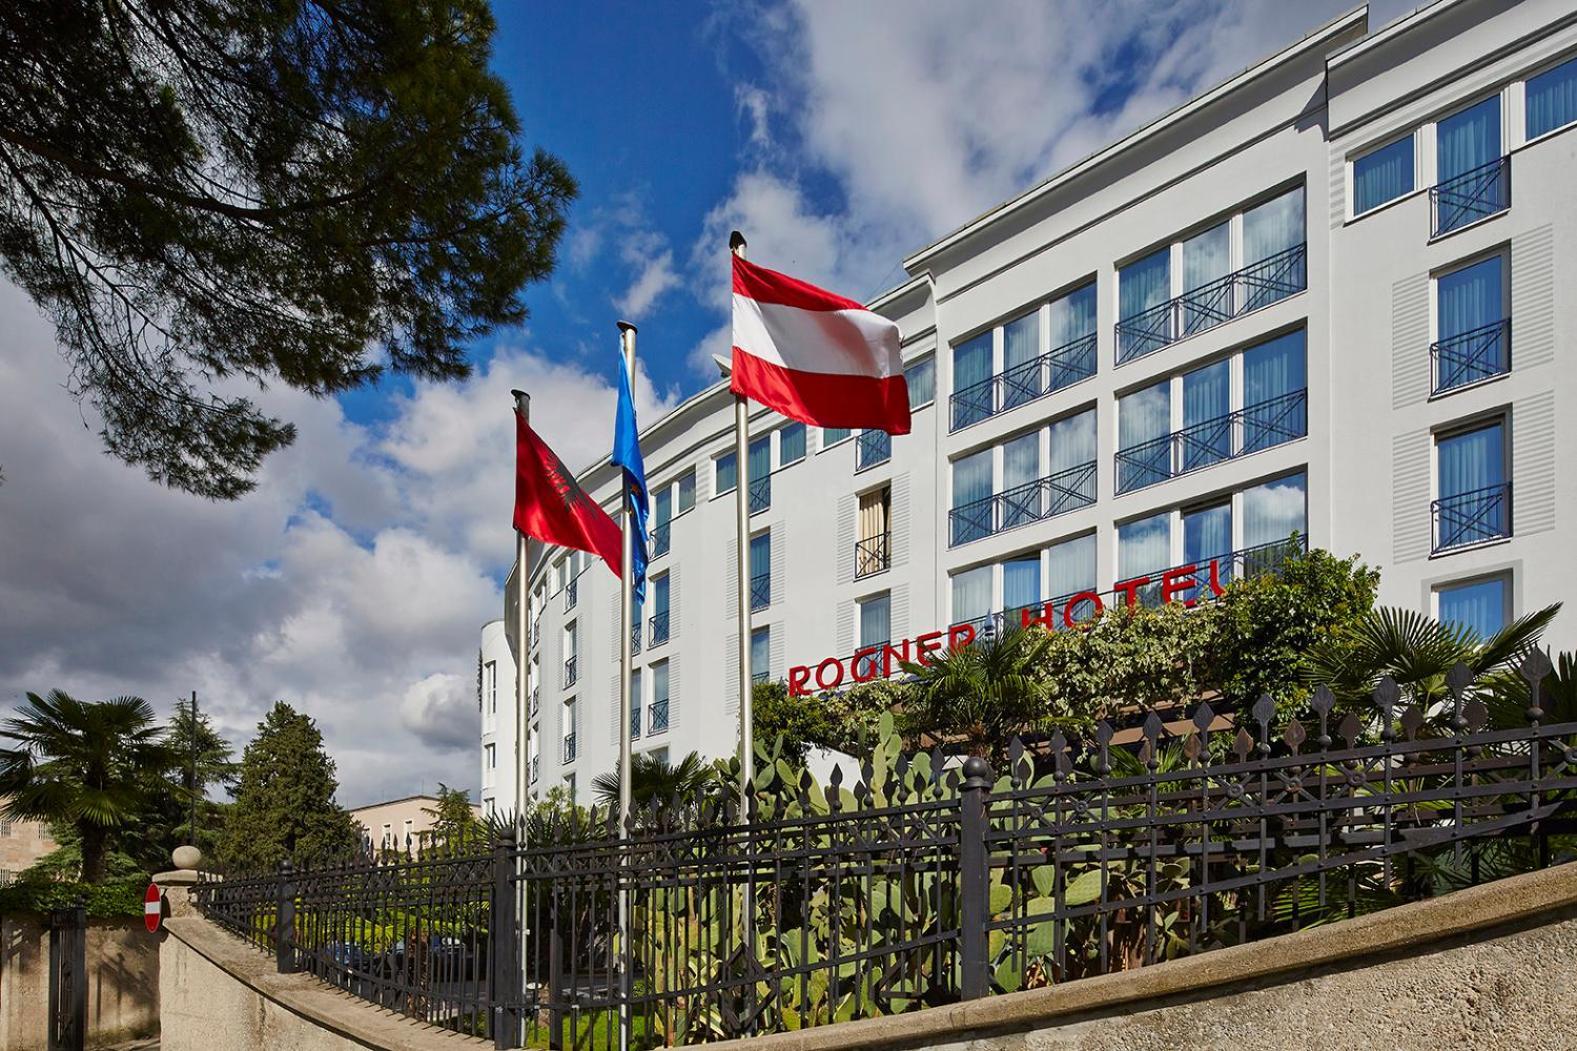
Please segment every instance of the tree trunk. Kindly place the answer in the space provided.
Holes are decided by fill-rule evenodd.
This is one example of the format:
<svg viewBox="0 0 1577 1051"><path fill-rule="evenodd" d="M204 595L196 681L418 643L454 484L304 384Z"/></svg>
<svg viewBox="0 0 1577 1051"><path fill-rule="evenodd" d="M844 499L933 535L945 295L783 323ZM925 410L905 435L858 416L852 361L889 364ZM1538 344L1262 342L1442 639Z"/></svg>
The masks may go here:
<svg viewBox="0 0 1577 1051"><path fill-rule="evenodd" d="M81 845L81 877L84 883L96 883L103 878L105 861L105 833L99 826L82 824L78 828Z"/></svg>

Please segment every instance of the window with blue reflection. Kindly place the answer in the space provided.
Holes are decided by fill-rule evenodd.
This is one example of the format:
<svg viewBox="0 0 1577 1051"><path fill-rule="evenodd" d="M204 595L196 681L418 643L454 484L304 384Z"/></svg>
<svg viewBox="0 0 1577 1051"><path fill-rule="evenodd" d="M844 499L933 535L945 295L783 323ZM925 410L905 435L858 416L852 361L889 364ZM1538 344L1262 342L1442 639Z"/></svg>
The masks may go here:
<svg viewBox="0 0 1577 1051"><path fill-rule="evenodd" d="M823 428L822 435L822 448L827 448L850 437L853 429L845 428Z"/></svg>
<svg viewBox="0 0 1577 1051"><path fill-rule="evenodd" d="M735 453L730 452L718 457L715 461L715 470L716 492L720 494L733 490L737 484L737 457Z"/></svg>
<svg viewBox="0 0 1577 1051"><path fill-rule="evenodd" d="M1527 138L1531 139L1563 126L1577 121L1577 59L1573 59L1527 80L1525 98Z"/></svg>
<svg viewBox="0 0 1577 1051"><path fill-rule="evenodd" d="M1179 440L1180 471L1190 471L1224 460L1231 455L1233 425L1230 417L1230 363L1223 360L1183 375L1182 379L1183 397L1183 433Z"/></svg>
<svg viewBox="0 0 1577 1051"><path fill-rule="evenodd" d="M1437 591L1438 619L1442 624L1470 629L1478 639L1487 639L1503 628L1506 622L1507 582L1502 576L1439 587Z"/></svg>
<svg viewBox="0 0 1577 1051"><path fill-rule="evenodd" d="M891 610L890 593L883 593L859 601L859 644L862 648L876 646L891 640Z"/></svg>
<svg viewBox="0 0 1577 1051"><path fill-rule="evenodd" d="M1024 607L1038 604L1041 596L1040 579L1040 556L1036 553L1003 562L1003 609L1011 613ZM1021 626L1021 618L1015 614L1007 618L1007 627Z"/></svg>
<svg viewBox="0 0 1577 1051"><path fill-rule="evenodd" d="M1232 563L1227 557L1232 551L1232 504L1228 501L1214 506L1188 511L1182 514L1184 561L1200 567L1196 574L1197 588L1186 597L1203 598L1208 596L1210 575L1208 565L1211 560L1219 560L1217 580L1224 585L1231 577Z"/></svg>
<svg viewBox="0 0 1577 1051"><path fill-rule="evenodd" d="M1435 369L1435 390L1451 389L1504 373L1509 367L1509 345L1502 323L1506 314L1502 256L1496 255L1442 275L1436 280L1437 334Z"/></svg>
<svg viewBox="0 0 1577 1051"><path fill-rule="evenodd" d="M1171 513L1164 512L1150 517L1120 525L1118 529L1118 580L1127 580L1147 576L1155 578L1155 582L1139 589L1139 601L1146 605L1159 605L1161 585L1159 581L1161 573L1171 565Z"/></svg>
<svg viewBox="0 0 1577 1051"><path fill-rule="evenodd" d="M1170 407L1171 380L1163 380L1151 386L1119 398L1118 407L1119 436L1117 466L1117 492L1122 493L1138 489L1171 478Z"/></svg>
<svg viewBox="0 0 1577 1051"><path fill-rule="evenodd" d="M1166 246L1121 268L1119 274L1118 361L1123 362L1150 353L1174 340L1170 311L1157 309L1170 300L1170 247Z"/></svg>
<svg viewBox="0 0 1577 1051"><path fill-rule="evenodd" d="M1306 332L1300 329L1249 348L1243 355L1244 412L1243 429L1243 448L1245 452L1257 451L1305 436L1307 432Z"/></svg>
<svg viewBox="0 0 1577 1051"><path fill-rule="evenodd" d="M989 499L993 494L993 450L987 449L954 461L952 468L951 544L956 545L984 537L992 533L992 514Z"/></svg>
<svg viewBox="0 0 1577 1051"><path fill-rule="evenodd" d="M761 627L753 630L751 636L751 669L753 681L770 681L772 677L770 650L770 627Z"/></svg>
<svg viewBox="0 0 1577 1051"><path fill-rule="evenodd" d="M994 412L990 385L986 382L992 377L993 361L993 335L990 329L958 345L953 348L953 373L952 428L957 429L987 418Z"/></svg>
<svg viewBox="0 0 1577 1051"><path fill-rule="evenodd" d="M1500 98L1498 94L1439 121L1436 127L1437 182L1445 184L1499 159L1502 155L1500 115Z"/></svg>
<svg viewBox="0 0 1577 1051"><path fill-rule="evenodd" d="M909 403L911 410L933 401L935 396L935 357L928 357L922 361L911 365L905 371L906 385L908 389Z"/></svg>
<svg viewBox="0 0 1577 1051"><path fill-rule="evenodd" d="M750 538L748 553L751 582L751 609L757 609L768 606L771 601L771 549L770 532L764 532Z"/></svg>
<svg viewBox="0 0 1577 1051"><path fill-rule="evenodd" d="M782 427L779 432L779 465L787 465L803 459L806 453L806 429L803 423L795 422Z"/></svg>
<svg viewBox="0 0 1577 1051"><path fill-rule="evenodd" d="M1415 186L1413 136L1409 135L1357 158L1353 163L1353 213L1357 215L1412 192Z"/></svg>

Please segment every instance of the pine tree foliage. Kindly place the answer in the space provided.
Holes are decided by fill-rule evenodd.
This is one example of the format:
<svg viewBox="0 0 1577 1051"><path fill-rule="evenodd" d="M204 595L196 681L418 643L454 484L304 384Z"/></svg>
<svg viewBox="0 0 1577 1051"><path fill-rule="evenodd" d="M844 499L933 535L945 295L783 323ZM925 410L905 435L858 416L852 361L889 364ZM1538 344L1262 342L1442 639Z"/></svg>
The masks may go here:
<svg viewBox="0 0 1577 1051"><path fill-rule="evenodd" d="M76 394L99 410L106 449L166 484L211 498L232 499L250 489L264 456L294 439L293 425L266 414L246 396L248 388L281 383L319 396L355 388L388 369L435 381L466 376L465 343L483 332L525 318L522 287L549 274L575 184L560 160L539 149L527 158L509 91L489 66L495 22L484 0L13 0L0 6L0 267L54 320Z"/></svg>
<svg viewBox="0 0 1577 1051"><path fill-rule="evenodd" d="M259 724L257 734L244 750L234 802L229 814L220 850L222 865L234 870L252 870L275 866L286 858L299 865L347 853L356 848L361 837L348 813L334 801L337 789L336 764L325 752L321 733L312 719L279 700Z"/></svg>

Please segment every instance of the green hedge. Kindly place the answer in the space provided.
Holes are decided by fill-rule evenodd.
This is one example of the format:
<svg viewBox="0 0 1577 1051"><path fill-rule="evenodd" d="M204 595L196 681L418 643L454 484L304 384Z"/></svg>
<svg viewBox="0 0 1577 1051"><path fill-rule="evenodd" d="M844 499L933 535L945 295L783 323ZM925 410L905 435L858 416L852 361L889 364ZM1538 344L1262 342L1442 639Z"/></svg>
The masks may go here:
<svg viewBox="0 0 1577 1051"><path fill-rule="evenodd" d="M0 890L0 914L27 912L46 913L55 909L71 908L83 901L91 918L120 918L142 916L144 909L143 899L147 884L145 878L139 880L123 879L111 880L96 884L87 884L75 881L22 880Z"/></svg>

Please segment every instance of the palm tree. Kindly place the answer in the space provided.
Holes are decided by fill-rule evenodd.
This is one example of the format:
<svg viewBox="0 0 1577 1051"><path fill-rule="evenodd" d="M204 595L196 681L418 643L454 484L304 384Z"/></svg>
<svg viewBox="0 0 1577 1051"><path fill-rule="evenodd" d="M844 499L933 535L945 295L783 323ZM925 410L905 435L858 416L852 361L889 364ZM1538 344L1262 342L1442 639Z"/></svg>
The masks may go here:
<svg viewBox="0 0 1577 1051"><path fill-rule="evenodd" d="M996 761L1015 734L1049 728L1054 721L1050 714L1050 685L1044 671L1045 655L1053 640L1049 632L1013 627L999 634L990 633L966 646L931 657L928 663L904 662L903 669L912 676L909 698L898 720L899 730L911 741L924 737L940 742L961 741L967 753Z"/></svg>
<svg viewBox="0 0 1577 1051"><path fill-rule="evenodd" d="M1486 640L1468 626L1445 624L1410 609L1376 608L1350 628L1336 634L1310 651L1304 674L1311 684L1328 686L1341 704L1366 710L1370 696L1384 675L1394 680L1409 700L1427 713L1450 697L1446 676L1458 663L1468 666L1480 690L1491 696L1515 688L1517 669L1562 607L1557 603L1512 621Z"/></svg>
<svg viewBox="0 0 1577 1051"><path fill-rule="evenodd" d="M150 704L137 697L124 697L102 702L83 702L57 689L44 698L28 692L26 708L0 725L0 739L16 746L0 748L0 794L8 797L0 811L4 818L68 823L80 837L83 881L95 882L102 878L111 836L146 816L161 790L161 776L179 760L167 746Z"/></svg>
<svg viewBox="0 0 1577 1051"><path fill-rule="evenodd" d="M650 752L634 754L631 759L632 810L650 808L654 803L660 806L676 799L685 804L698 803L717 786L716 771L693 750L674 765ZM616 770L593 779L592 786L599 802L613 808L618 806L620 797L620 775Z"/></svg>

